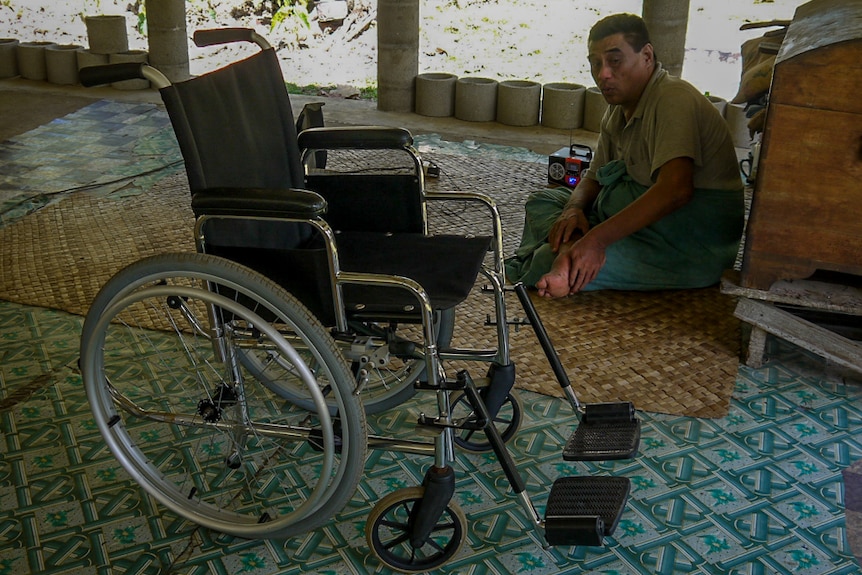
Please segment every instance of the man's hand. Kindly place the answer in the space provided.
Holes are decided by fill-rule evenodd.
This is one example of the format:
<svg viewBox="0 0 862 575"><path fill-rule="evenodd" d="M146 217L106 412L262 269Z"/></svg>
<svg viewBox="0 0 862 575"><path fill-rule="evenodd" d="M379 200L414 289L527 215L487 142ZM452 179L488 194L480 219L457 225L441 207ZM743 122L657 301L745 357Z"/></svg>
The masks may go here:
<svg viewBox="0 0 862 575"><path fill-rule="evenodd" d="M582 209L575 207L566 207L551 228L548 236L548 240L554 253L558 253L561 246L579 238L589 230L589 224L585 215Z"/></svg>
<svg viewBox="0 0 862 575"><path fill-rule="evenodd" d="M560 297L578 292L594 279L606 261L605 249L611 244L657 221L688 203L693 195L693 160L684 157L670 160L661 167L656 182L636 200L609 218L591 228L582 210L572 207L567 207L549 234L549 243L557 254L551 270L536 285L542 295ZM579 239L575 233L580 230L584 235ZM581 183L594 182L585 178Z"/></svg>
<svg viewBox="0 0 862 575"><path fill-rule="evenodd" d="M545 274L536 284L539 295L545 297L562 297L576 293L582 289L594 279L606 261L605 247L593 239L589 234L575 242L563 244L559 253L555 260L549 273Z"/></svg>
<svg viewBox="0 0 862 575"><path fill-rule="evenodd" d="M591 236L587 235L574 243L565 255L568 259L570 264L568 277L569 295L579 292L596 277L606 260L605 246L593 240Z"/></svg>

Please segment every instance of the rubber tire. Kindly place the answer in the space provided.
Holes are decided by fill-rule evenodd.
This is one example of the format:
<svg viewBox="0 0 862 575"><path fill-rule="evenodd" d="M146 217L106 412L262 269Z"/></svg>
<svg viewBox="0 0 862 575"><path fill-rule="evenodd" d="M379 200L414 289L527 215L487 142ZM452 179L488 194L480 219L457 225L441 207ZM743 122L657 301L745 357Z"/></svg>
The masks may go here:
<svg viewBox="0 0 862 575"><path fill-rule="evenodd" d="M333 339L307 309L279 286L254 271L224 259L202 254L169 254L147 258L125 268L108 281L96 297L85 320L81 341L81 367L84 384L96 424L118 461L145 490L173 512L204 527L243 538L282 538L309 531L325 523L351 499L362 475L368 448L364 409L353 392L353 379ZM318 386L318 377L305 376L310 395L318 394L320 439L310 441L307 433L300 441L268 437L263 423L280 423L283 417L286 431L289 417L309 419L309 412L290 414L282 398L269 387L249 377L242 385L242 400L225 401L220 394L217 408L207 396L210 381L194 388L218 363L197 365L190 346L196 341L187 330L176 333L122 325L123 309L135 310L136 302L150 296L170 314L170 306L162 305L165 290L183 294L173 302L200 310L197 302L214 303L253 323L261 332L274 329L256 313L264 310L299 335L324 368L326 380L339 407L339 420L333 422ZM169 416L188 416L194 425L170 425L137 418L118 405L112 392L128 393L122 397L142 407L169 411ZM227 465L230 455L219 459L204 449L215 450L218 440L234 440L244 429L243 456L236 470ZM242 413L234 422L233 434L218 434L218 428L199 424L206 412L219 425L228 409ZM283 467L265 477L282 488L271 494L245 488L284 459ZM245 304L237 304L202 287L204 281L244 296ZM184 360L184 353L198 372L186 374L166 360ZM236 510L226 509L224 504L246 495L256 503ZM205 396L194 406L197 395L185 398L170 389L184 385ZM212 355L213 344L205 337L205 344L193 350L205 359ZM208 484L212 477L196 470L203 465L212 465L220 482ZM327 477L312 475L328 462L332 469ZM121 356L114 365L115 354L125 354L142 351L132 362ZM150 442L143 438L165 432L164 441ZM286 512L269 498L281 495ZM146 336L127 344L126 334ZM124 388L126 367L132 374L131 382ZM220 491L229 491L229 496L215 500ZM176 350L158 348L177 342ZM264 420L250 423L249 413ZM264 479L253 487L264 489ZM288 459L296 451L298 460ZM143 349L152 342L154 350ZM241 480L231 482L234 473ZM213 431L210 436L194 437ZM269 340L279 339L277 332Z"/></svg>
<svg viewBox="0 0 862 575"><path fill-rule="evenodd" d="M407 534L406 518L415 503L424 497L424 487L409 487L390 493L377 503L370 514L366 523L366 537L369 547L382 563L394 570L406 573L428 573L443 565L458 553L466 537L466 517L461 509L454 501L450 501L445 512L449 518L449 523L438 523L438 527L446 528L452 531L451 537L437 547L426 545L420 549L431 547L434 552L424 558L406 557L395 554L393 550L401 548L406 551L409 546L409 541L397 544L397 537L384 541L381 536L380 529L385 526L393 531L400 529L402 535ZM387 515L399 508L402 514L399 521L387 519Z"/></svg>

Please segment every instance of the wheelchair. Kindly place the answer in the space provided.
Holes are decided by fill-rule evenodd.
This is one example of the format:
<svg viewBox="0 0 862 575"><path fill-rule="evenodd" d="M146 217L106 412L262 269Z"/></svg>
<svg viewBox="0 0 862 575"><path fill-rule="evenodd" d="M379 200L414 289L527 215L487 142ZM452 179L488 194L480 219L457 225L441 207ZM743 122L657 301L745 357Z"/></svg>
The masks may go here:
<svg viewBox="0 0 862 575"><path fill-rule="evenodd" d="M600 545L614 531L629 495L629 479L618 477L563 477L553 482L543 517L539 515L505 443L518 430L520 406L513 392L515 373L509 354L505 298L500 215L492 199L478 193L426 191L422 163L408 130L379 127L297 129L276 54L263 37L246 28L196 31L194 39L199 46L248 41L261 47L254 55L202 76L174 84L147 64L118 64L81 69L82 84L96 85L132 78L147 78L161 93L181 149L191 192L197 253L158 255L136 262L110 278L93 301L81 334L81 371L95 421L110 450L134 480L171 512L209 529L248 539L284 539L328 523L354 496L371 450L416 454L431 458L422 485L386 494L370 512L365 530L369 547L382 563L398 571L420 573L440 567L458 552L466 536L467 518L453 499L455 449L493 452L532 526L547 545ZM634 458L641 426L631 402L580 405L523 285L513 286L577 418L577 426L562 455L567 461ZM456 310L482 275L493 301L497 343L495 349L461 349L452 346ZM429 233L428 204L453 201L475 205L488 217L487 234ZM428 412L419 414L414 430L391 436L369 435L367 419L397 408L415 394L428 399ZM357 170L353 152L383 157L386 168ZM446 373L449 362L481 365L484 375L475 382L467 369Z"/></svg>

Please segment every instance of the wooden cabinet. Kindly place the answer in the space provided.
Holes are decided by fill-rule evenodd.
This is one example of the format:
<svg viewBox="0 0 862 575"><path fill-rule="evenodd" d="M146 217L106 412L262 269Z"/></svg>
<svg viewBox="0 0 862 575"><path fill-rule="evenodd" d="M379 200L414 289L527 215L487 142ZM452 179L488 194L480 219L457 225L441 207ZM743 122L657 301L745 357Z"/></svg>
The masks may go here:
<svg viewBox="0 0 862 575"><path fill-rule="evenodd" d="M862 277L862 0L815 0L798 7L776 60L745 242L740 280L743 287L767 290L778 280L807 278L818 270L829 270Z"/></svg>

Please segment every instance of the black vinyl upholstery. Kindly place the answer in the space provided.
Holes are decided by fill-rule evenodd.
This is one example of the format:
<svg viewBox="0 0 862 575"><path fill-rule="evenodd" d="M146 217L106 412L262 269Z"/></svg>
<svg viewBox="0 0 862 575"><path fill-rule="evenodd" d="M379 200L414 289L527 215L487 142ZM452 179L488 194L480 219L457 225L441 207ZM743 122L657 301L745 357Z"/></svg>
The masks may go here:
<svg viewBox="0 0 862 575"><path fill-rule="evenodd" d="M288 95L280 73L274 78L273 69L280 70L275 51L268 49L211 73L163 88L160 92L168 112L184 158L191 191L212 188L255 188L286 189L303 187L303 172L294 119Z"/></svg>

